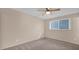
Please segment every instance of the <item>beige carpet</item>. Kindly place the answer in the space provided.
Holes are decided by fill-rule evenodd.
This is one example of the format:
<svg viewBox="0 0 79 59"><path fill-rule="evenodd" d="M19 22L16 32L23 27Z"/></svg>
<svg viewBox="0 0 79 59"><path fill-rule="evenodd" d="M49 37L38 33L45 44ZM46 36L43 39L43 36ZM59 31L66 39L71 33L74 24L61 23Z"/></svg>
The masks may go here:
<svg viewBox="0 0 79 59"><path fill-rule="evenodd" d="M46 38L42 38L42 39L37 40L26 43L16 46L5 49L6 50L78 50L79 49L79 45L74 44L66 42L53 39Z"/></svg>

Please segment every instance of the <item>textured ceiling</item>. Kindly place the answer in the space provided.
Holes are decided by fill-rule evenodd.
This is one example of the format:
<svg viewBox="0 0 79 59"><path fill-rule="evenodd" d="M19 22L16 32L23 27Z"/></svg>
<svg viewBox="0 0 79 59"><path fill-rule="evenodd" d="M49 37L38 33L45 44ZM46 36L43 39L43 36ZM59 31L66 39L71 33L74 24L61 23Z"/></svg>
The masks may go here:
<svg viewBox="0 0 79 59"><path fill-rule="evenodd" d="M32 16L34 16L40 18L44 20L46 19L53 18L66 15L77 13L79 12L79 8L59 8L62 9L58 12L54 13L51 15L42 15L43 13L43 11L39 11L43 8L16 8L14 9L28 14Z"/></svg>

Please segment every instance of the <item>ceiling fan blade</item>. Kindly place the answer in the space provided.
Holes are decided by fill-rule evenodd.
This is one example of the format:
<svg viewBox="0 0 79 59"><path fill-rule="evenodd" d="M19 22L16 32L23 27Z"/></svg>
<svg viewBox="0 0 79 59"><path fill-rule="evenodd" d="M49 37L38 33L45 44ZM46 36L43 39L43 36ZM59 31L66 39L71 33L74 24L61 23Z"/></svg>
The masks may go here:
<svg viewBox="0 0 79 59"><path fill-rule="evenodd" d="M51 9L51 11L60 11L60 9L58 8L54 8L56 9Z"/></svg>
<svg viewBox="0 0 79 59"><path fill-rule="evenodd" d="M47 11L46 10L45 8L39 8L38 11L43 12Z"/></svg>

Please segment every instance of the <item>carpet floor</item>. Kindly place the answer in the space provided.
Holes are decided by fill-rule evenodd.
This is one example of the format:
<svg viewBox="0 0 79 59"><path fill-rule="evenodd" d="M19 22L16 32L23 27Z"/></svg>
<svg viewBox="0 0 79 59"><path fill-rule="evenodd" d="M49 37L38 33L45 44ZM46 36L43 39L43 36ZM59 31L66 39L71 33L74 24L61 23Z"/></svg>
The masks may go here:
<svg viewBox="0 0 79 59"><path fill-rule="evenodd" d="M38 40L37 40L26 43L22 44L12 47L4 49L5 50L79 50L79 45L74 44L67 42L53 39L47 38L43 38Z"/></svg>

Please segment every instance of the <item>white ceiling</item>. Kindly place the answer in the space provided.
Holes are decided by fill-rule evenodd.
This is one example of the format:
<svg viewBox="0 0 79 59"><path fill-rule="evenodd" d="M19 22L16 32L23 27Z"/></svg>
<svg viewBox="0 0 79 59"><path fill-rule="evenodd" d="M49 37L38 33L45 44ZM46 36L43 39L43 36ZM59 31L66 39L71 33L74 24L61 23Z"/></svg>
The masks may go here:
<svg viewBox="0 0 79 59"><path fill-rule="evenodd" d="M79 8L60 8L62 9L58 12L51 14L53 15L49 15L45 16L47 15L42 15L43 11L40 11L41 8L16 8L14 9L28 14L32 16L34 16L40 18L44 20L46 19L53 18L61 16L67 15L75 13L78 13L79 12Z"/></svg>

